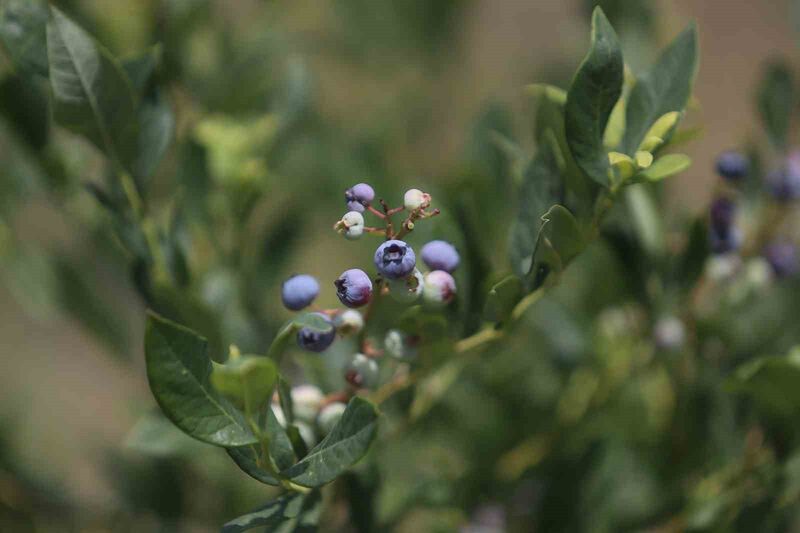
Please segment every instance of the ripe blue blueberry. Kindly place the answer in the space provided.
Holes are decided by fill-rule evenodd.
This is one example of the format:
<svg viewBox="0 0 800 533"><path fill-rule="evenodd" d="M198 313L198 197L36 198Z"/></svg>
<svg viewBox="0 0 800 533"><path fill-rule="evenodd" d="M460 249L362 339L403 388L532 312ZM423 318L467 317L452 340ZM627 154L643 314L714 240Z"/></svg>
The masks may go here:
<svg viewBox="0 0 800 533"><path fill-rule="evenodd" d="M315 278L309 275L295 275L286 280L282 286L282 298L283 304L288 310L298 311L310 305L318 295L320 288L319 284Z"/></svg>
<svg viewBox="0 0 800 533"><path fill-rule="evenodd" d="M424 279L423 298L426 303L436 307L443 307L452 301L456 293L456 286L454 278L447 272L440 270L436 270L426 274Z"/></svg>
<svg viewBox="0 0 800 533"><path fill-rule="evenodd" d="M416 265L416 259L414 251L408 244L403 241L397 240L390 240L381 244L377 249L374 255L374 262L380 274L390 279L400 279L412 273Z"/></svg>
<svg viewBox="0 0 800 533"><path fill-rule="evenodd" d="M767 178L768 187L775 198L780 201L788 201L800 199L800 152L794 151L786 160L783 167L769 174Z"/></svg>
<svg viewBox="0 0 800 533"><path fill-rule="evenodd" d="M719 155L716 162L716 170L719 175L725 179L731 181L736 181L741 179L746 176L749 170L749 161L747 157L741 153L736 151L726 151Z"/></svg>
<svg viewBox="0 0 800 533"><path fill-rule="evenodd" d="M363 271L359 269L350 269L341 274L339 278L334 282L339 300L346 306L352 308L360 307L366 304L370 301L372 293L372 282L369 276Z"/></svg>
<svg viewBox="0 0 800 533"><path fill-rule="evenodd" d="M359 212L364 212L374 199L375 193L372 187L365 183L359 183L350 188L345 191L345 198L348 209Z"/></svg>
<svg viewBox="0 0 800 533"><path fill-rule="evenodd" d="M452 244L442 240L433 240L424 245L421 251L421 258L431 270L441 270L452 273L458 267L460 259L458 252Z"/></svg>
<svg viewBox="0 0 800 533"><path fill-rule="evenodd" d="M778 241L770 244L765 248L764 253L765 258L772 268L776 276L780 278L790 277L798 272L798 255L796 246L792 242Z"/></svg>
<svg viewBox="0 0 800 533"><path fill-rule="evenodd" d="M313 313L323 318L326 323L330 325L329 329L324 331L320 331L305 327L300 330L297 335L297 341L299 346L306 350L314 352L321 352L325 350L332 344L335 339L336 331L331 320L327 316L322 313Z"/></svg>

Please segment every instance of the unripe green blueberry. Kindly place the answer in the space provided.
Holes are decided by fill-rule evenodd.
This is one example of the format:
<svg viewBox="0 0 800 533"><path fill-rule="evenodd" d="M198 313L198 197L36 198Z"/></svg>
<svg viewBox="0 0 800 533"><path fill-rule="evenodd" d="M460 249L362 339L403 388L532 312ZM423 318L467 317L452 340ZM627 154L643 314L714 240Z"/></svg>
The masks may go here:
<svg viewBox="0 0 800 533"><path fill-rule="evenodd" d="M425 303L435 307L444 307L454 299L456 292L456 287L454 278L447 272L440 270L436 270L426 274L424 279L423 296Z"/></svg>
<svg viewBox="0 0 800 533"><path fill-rule="evenodd" d="M406 210L413 211L425 208L429 206L431 201L431 195L418 189L409 189L404 195L404 206Z"/></svg>
<svg viewBox="0 0 800 533"><path fill-rule="evenodd" d="M291 397L293 406L293 410L295 419L309 423L313 423L316 417L324 399L324 395L320 389L313 385L307 384L293 387L291 390Z"/></svg>
<svg viewBox="0 0 800 533"><path fill-rule="evenodd" d="M408 304L417 301L423 292L424 284L424 279L422 274L417 268L412 273L404 278L396 279L387 279L390 294L394 299L400 303L404 303Z"/></svg>
<svg viewBox="0 0 800 533"><path fill-rule="evenodd" d="M345 378L348 383L354 387L359 388L372 388L377 385L379 376L379 369L376 361L358 352L348 364L345 370Z"/></svg>
<svg viewBox="0 0 800 533"><path fill-rule="evenodd" d="M326 435L330 433L342 417L343 414L346 408L346 404L341 402L334 402L327 405L321 409L317 418L317 425L322 435Z"/></svg>
<svg viewBox="0 0 800 533"><path fill-rule="evenodd" d="M347 309L336 314L334 318L334 324L338 333L344 336L357 334L364 328L364 320L362 314L358 311L354 309Z"/></svg>
<svg viewBox="0 0 800 533"><path fill-rule="evenodd" d="M392 357L401 361L409 361L416 358L418 351L417 346L419 342L419 337L409 335L397 329L392 329L387 332L384 341L384 346L386 353Z"/></svg>
<svg viewBox="0 0 800 533"><path fill-rule="evenodd" d="M681 320L674 316L666 316L661 318L656 322L653 333L654 339L656 344L660 349L668 351L675 351L681 349L684 344L686 336L685 326Z"/></svg>
<svg viewBox="0 0 800 533"><path fill-rule="evenodd" d="M343 216L341 220L337 222L334 228L348 240L354 240L358 239L363 235L365 222L362 213L355 211L350 211Z"/></svg>

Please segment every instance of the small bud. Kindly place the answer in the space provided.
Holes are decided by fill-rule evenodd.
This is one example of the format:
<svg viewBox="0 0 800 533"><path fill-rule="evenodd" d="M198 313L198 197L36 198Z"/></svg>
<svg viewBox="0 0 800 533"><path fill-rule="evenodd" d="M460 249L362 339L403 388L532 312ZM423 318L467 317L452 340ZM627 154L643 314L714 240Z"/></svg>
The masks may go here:
<svg viewBox="0 0 800 533"><path fill-rule="evenodd" d="M456 287L454 278L447 272L440 270L436 270L426 274L424 278L423 297L426 303L434 307L443 307L452 301L456 293Z"/></svg>
<svg viewBox="0 0 800 533"><path fill-rule="evenodd" d="M648 139L650 137L656 137L661 139L665 139L675 127L680 119L681 113L676 111L672 111L665 114L658 118L653 124L644 137L644 139ZM641 147L638 149L642 150L645 148Z"/></svg>
<svg viewBox="0 0 800 533"><path fill-rule="evenodd" d="M426 208L430 205L431 199L431 195L418 189L409 189L404 196L404 206L406 210L413 211Z"/></svg>
<svg viewBox="0 0 800 533"><path fill-rule="evenodd" d="M357 353L346 367L345 372L345 378L348 383L356 388L373 388L378 384L379 370L377 363L374 359L368 357L361 353Z"/></svg>
<svg viewBox="0 0 800 533"><path fill-rule="evenodd" d="M415 336L411 336L397 329L392 329L387 332L384 341L384 346L387 354L396 359L403 361L410 361L417 357L419 338Z"/></svg>
<svg viewBox="0 0 800 533"><path fill-rule="evenodd" d="M343 216L343 218L334 225L334 229L341 234L348 240L355 240L361 237L364 231L364 217L360 212L354 211L350 211Z"/></svg>
<svg viewBox="0 0 800 533"><path fill-rule="evenodd" d="M347 309L336 314L334 318L334 324L339 334L344 336L357 334L364 328L364 320L362 314L358 311L354 309Z"/></svg>
<svg viewBox="0 0 800 533"><path fill-rule="evenodd" d="M389 292L394 299L400 303L413 303L422 295L424 286L424 278L420 271L415 268L411 274L401 279L388 279Z"/></svg>
<svg viewBox="0 0 800 533"><path fill-rule="evenodd" d="M322 435L326 435L330 433L342 417L343 414L346 408L346 404L339 402L334 402L327 405L321 409L317 418L317 425Z"/></svg>

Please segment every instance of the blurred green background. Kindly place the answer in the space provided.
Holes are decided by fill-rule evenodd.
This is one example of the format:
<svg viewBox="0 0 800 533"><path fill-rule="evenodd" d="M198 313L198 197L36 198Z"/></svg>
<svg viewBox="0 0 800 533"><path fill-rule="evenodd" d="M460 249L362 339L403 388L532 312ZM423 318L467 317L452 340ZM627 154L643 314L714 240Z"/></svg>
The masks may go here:
<svg viewBox="0 0 800 533"><path fill-rule="evenodd" d="M189 189L203 177L190 166L193 150L205 150L214 182L263 186L264 195L243 231L257 236L257 242L222 242L220 246L241 248L240 260L255 273L248 301L217 299L240 264L218 264L203 273L202 296L227 323L226 339L256 351L289 314L279 306L278 283L291 272L305 271L323 280L322 305L336 302L327 281L346 268L369 263L370 246L345 245L329 228L342 212L342 190L356 181L369 180L382 195L398 202L404 190L415 185L447 199L493 162L480 133L482 119L531 144L523 86L536 81L566 86L587 45L591 1L481 0L67 0L55 2L119 57L135 55L161 42L164 65L160 75L176 113L177 140L151 184L167 204L175 181ZM63 131L54 131L50 147L43 148L41 130L19 126L42 123L43 106L28 102L6 56L0 54L0 348L0 531L216 531L220 523L264 501L264 489L230 464L224 454L183 440L147 454L130 445L135 425L155 404L147 387L142 356L144 309L118 251L104 231L105 219L84 185L102 179L101 159L92 148ZM603 249L594 249L574 268L560 293L541 303L549 312L533 312L526 332L497 359L470 370L481 377L448 400L451 425L430 419L424 459L414 454L412 435L387 452L385 481L399 493L383 495L382 511L397 530L448 531L466 511L497 500L526 509L537 497L537 481L507 485L548 449L548 432L536 426L563 385L558 368L590 351L603 354L604 330L631 318L601 314L632 299L619 271L599 287L591 272L613 261ZM711 194L715 154L757 136L753 96L764 62L774 56L797 57L792 4L787 0L611 0L601 3L620 34L630 66L643 65L693 18L700 25L701 57L692 122L703 126L703 135L685 148L696 164L671 182L665 193L666 211L675 220L703 208ZM596 512L593 530L604 531L654 513L655 500L669 500L623 448L611 447L588 480L583 503L552 507L554 513ZM511 208L506 214L500 197L474 238L494 242L488 262L502 270ZM667 430L657 416L639 428L635 411L625 410L626 416L610 425L627 434L641 429L637 445L648 446ZM646 401L655 412L668 411L675 396L657 392ZM253 305L271 318L261 324L237 318ZM668 387L661 371L641 375L646 387ZM426 504L409 506L408 516L395 517L412 498L401 491L423 494ZM580 463L550 464L568 482ZM430 477L403 481L408 462ZM575 520L559 524L540 530L587 530ZM545 362L530 355L545 349L565 359ZM668 469L664 456L651 449L654 470ZM452 480L463 483L459 497L452 494ZM616 502L604 493L621 486ZM522 445L521 460L506 454ZM56 170L45 163L60 160Z"/></svg>

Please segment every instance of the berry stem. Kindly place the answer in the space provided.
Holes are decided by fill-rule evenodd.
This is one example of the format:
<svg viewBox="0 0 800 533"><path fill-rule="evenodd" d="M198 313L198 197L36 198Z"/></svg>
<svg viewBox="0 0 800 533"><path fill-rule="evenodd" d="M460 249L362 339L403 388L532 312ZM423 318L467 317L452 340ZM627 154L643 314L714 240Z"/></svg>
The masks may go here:
<svg viewBox="0 0 800 533"><path fill-rule="evenodd" d="M367 206L367 209L376 216L383 220L387 217L385 214L379 211L372 206L370 205L371 206Z"/></svg>
<svg viewBox="0 0 800 533"><path fill-rule="evenodd" d="M393 224L391 218L390 211L391 211L384 199L380 197L379 202L382 207L384 212L383 217L386 222L386 236L387 240L395 238L395 234Z"/></svg>

